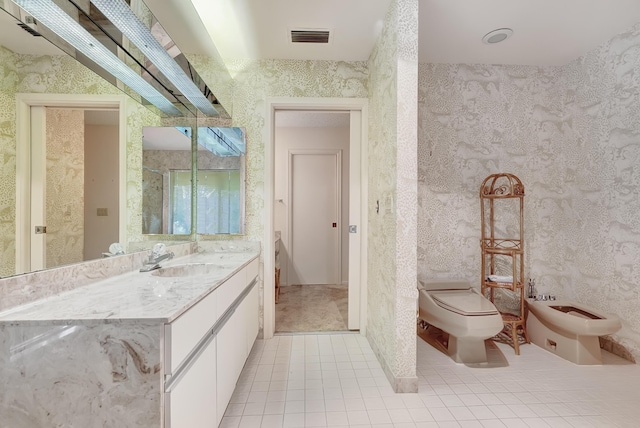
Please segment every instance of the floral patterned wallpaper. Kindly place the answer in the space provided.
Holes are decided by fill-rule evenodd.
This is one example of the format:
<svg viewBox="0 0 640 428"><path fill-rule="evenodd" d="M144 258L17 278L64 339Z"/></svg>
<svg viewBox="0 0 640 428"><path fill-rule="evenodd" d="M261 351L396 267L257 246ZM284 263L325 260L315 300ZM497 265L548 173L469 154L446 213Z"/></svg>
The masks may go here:
<svg viewBox="0 0 640 428"><path fill-rule="evenodd" d="M15 64L15 55L12 51L0 46L0 278L15 273L15 228L16 182L15 178L16 164L15 156L16 152L15 140L16 136L15 121L15 97L18 75Z"/></svg>
<svg viewBox="0 0 640 428"><path fill-rule="evenodd" d="M415 312L417 295L416 286L417 166L417 80L418 74L417 43L418 1L393 1L386 18L383 32L369 60L370 77L369 96L370 101L368 171L369 176L368 303L367 335L395 389L404 392L417 391L417 381L415 368L416 358Z"/></svg>
<svg viewBox="0 0 640 428"><path fill-rule="evenodd" d="M455 277L468 280L475 286L480 286L480 215L479 188L485 177L495 172L512 172L523 181L525 188L525 262L527 266L545 266L544 273L549 279L542 278L542 269L536 276L538 284L563 280L561 270L552 261L561 259L563 239L556 239L551 230L562 231L562 226L556 212L544 208L561 193L563 168L554 162L560 156L561 140L558 134L537 131L551 127L561 115L561 100L553 100L559 71L553 68L477 65L420 64L419 93L419 192L418 279ZM536 216L545 228L534 234L529 226ZM545 245L546 251L537 251L538 245Z"/></svg>
<svg viewBox="0 0 640 428"><path fill-rule="evenodd" d="M640 288L638 280L640 276L640 226L638 189L640 184L638 161L640 154L640 24L563 67L421 64L419 80L419 192L418 277L422 279L440 277L464 278L479 286L480 247L479 185L488 174L508 171L519 176L525 186L525 275L536 279L539 293L563 295L606 312L618 314L623 320L623 329L613 337L640 358Z"/></svg>
<svg viewBox="0 0 640 428"><path fill-rule="evenodd" d="M316 61L278 60L233 61L230 66L230 71L235 77L235 84L233 104L233 126L245 127L247 136L246 213L246 239L259 241L263 240L264 176L264 149L263 130L265 126L267 110L265 102L268 97L343 97L364 98L368 97L367 88L368 71L366 62Z"/></svg>
<svg viewBox="0 0 640 428"><path fill-rule="evenodd" d="M128 98L126 103L127 115L127 143L126 152L127 172L126 185L127 227L127 242L136 242L143 241L142 226L142 170L143 148L142 131L145 126L161 126L161 118L154 114L148 109L134 100Z"/></svg>
<svg viewBox="0 0 640 428"><path fill-rule="evenodd" d="M564 136L563 155L565 174L563 185L567 198L555 204L555 209L561 212L564 219L566 243L563 261L569 284L564 284L564 294L606 312L618 314L623 321L623 329L612 337L640 361L640 251L640 23L563 68L561 84L563 103L563 121L551 130Z"/></svg>

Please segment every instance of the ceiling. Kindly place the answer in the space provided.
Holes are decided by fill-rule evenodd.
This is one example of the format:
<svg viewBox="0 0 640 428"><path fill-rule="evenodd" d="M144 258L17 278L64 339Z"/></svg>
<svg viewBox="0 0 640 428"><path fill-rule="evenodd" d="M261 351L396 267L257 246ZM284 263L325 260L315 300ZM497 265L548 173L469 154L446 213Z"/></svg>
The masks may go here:
<svg viewBox="0 0 640 428"><path fill-rule="evenodd" d="M293 59L367 61L382 29L382 22L392 0L268 0L144 0L184 52L212 55L219 53L225 60L246 59ZM562 65L580 56L640 21L640 0L419 0L419 54L421 62L444 63L475 63L541 65ZM32 54L60 54L59 50L43 39L31 36L16 25L16 20L4 12L0 16L0 43L16 52ZM329 45L291 44L288 35L293 28L329 29L332 35ZM512 27L515 35L500 44L486 45L481 42L482 36L496 28Z"/></svg>
<svg viewBox="0 0 640 428"><path fill-rule="evenodd" d="M533 65L563 65L579 57L640 21L640 1L635 0L441 0L420 0L420 61L436 63L479 63ZM505 27L513 29L514 35L500 44L488 45L482 43L481 38L490 31Z"/></svg>
<svg viewBox="0 0 640 428"><path fill-rule="evenodd" d="M382 28L385 15L391 0L214 0L191 0L222 57L226 59L243 59L250 58L273 59L298 59L367 61ZM330 44L290 44L290 33L291 29L322 29L331 31ZM169 0L173 2L187 3L182 0Z"/></svg>
<svg viewBox="0 0 640 428"><path fill-rule="evenodd" d="M539 65L564 65L640 21L640 0L419 0L419 54L421 62L446 63L477 63ZM146 0L176 40L178 44L196 53L197 43L180 44L179 39L194 37L184 33L198 33L197 37L202 38L202 30L208 31L222 57L226 59L295 59L367 61L381 30L391 0L214 0L191 0L193 7L183 0ZM333 33L330 45L292 45L287 37L292 28L329 29ZM512 27L514 35L503 43L495 45L484 45L480 39L486 34L496 28ZM171 20L182 22L178 26L160 18L163 8L172 9ZM199 12L200 20L196 18L195 11ZM187 20L179 15L189 15Z"/></svg>
<svg viewBox="0 0 640 428"><path fill-rule="evenodd" d="M146 150L191 150L191 137L186 136L174 127L143 127L143 148Z"/></svg>
<svg viewBox="0 0 640 428"><path fill-rule="evenodd" d="M4 46L12 51L17 53L39 55L60 55L64 53L47 40L42 37L35 37L28 33L17 25L19 21L5 11L0 10L0 28L3 28L0 32L0 45Z"/></svg>

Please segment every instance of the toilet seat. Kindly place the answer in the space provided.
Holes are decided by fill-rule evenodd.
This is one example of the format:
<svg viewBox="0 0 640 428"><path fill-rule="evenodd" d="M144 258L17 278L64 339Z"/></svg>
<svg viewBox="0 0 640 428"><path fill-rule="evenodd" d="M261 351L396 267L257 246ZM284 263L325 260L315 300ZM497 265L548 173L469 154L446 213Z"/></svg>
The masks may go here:
<svg viewBox="0 0 640 428"><path fill-rule="evenodd" d="M498 314L498 312L494 305L487 299L480 295L470 290L448 290L444 291L433 291L429 293L437 304L443 308L458 314L466 316L478 316Z"/></svg>

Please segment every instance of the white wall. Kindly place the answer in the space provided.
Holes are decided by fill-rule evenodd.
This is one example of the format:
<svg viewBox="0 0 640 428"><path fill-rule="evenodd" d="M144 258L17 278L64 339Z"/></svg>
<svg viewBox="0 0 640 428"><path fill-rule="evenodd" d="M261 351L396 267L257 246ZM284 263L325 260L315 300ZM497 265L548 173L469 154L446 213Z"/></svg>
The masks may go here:
<svg viewBox="0 0 640 428"><path fill-rule="evenodd" d="M288 285L287 268L290 259L290 255L287 247L288 241L288 216L289 212L288 189L288 153L290 149L314 149L321 148L342 149L342 213L341 222L342 228L341 232L342 260L341 282L345 285L348 281L348 230L349 218L348 214L349 192L349 127L308 128L298 127L278 127L275 131L275 196L276 202L274 208L275 223L274 229L281 232L281 251L280 255L281 273L281 285ZM281 198L282 202L278 202Z"/></svg>
<svg viewBox="0 0 640 428"><path fill-rule="evenodd" d="M119 125L99 125L85 124L85 227L84 260L100 258L102 252L107 252L110 244L118 241L119 237L119 194L119 157ZM97 216L97 208L107 208L108 216Z"/></svg>

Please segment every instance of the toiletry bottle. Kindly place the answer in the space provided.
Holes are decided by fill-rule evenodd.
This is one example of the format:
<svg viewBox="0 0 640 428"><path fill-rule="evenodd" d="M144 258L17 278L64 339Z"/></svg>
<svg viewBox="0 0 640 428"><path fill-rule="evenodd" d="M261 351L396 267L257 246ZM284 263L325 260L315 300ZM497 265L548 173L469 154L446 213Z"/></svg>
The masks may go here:
<svg viewBox="0 0 640 428"><path fill-rule="evenodd" d="M530 278L529 280L528 295L529 298L535 298L535 280L534 280Z"/></svg>

